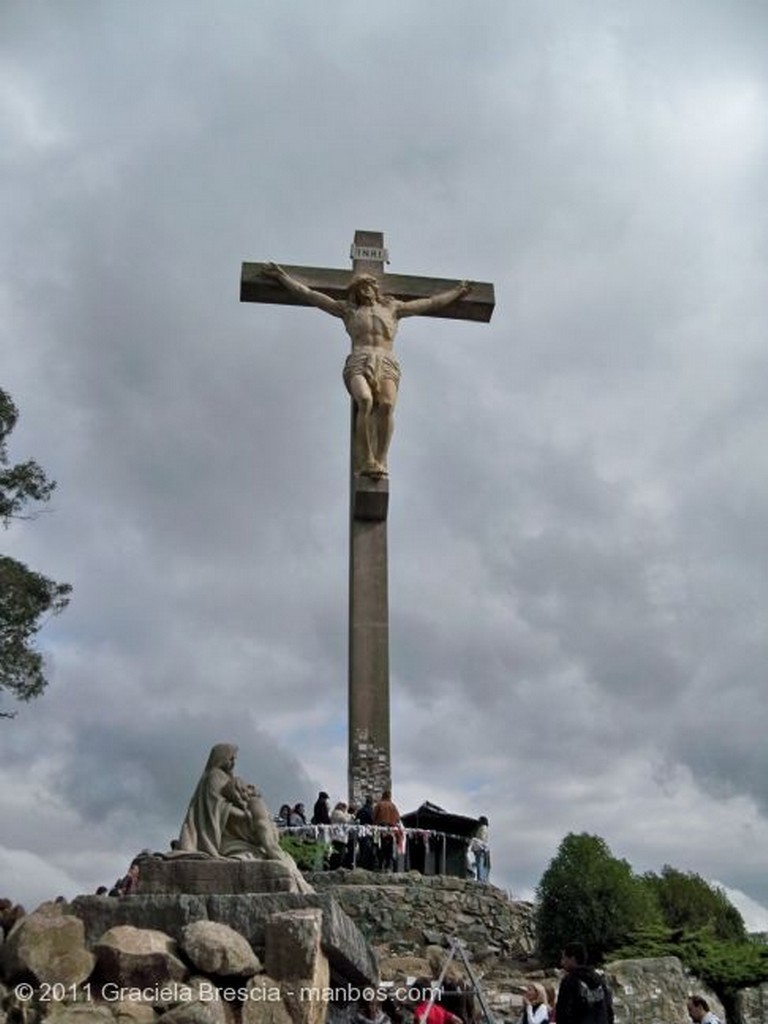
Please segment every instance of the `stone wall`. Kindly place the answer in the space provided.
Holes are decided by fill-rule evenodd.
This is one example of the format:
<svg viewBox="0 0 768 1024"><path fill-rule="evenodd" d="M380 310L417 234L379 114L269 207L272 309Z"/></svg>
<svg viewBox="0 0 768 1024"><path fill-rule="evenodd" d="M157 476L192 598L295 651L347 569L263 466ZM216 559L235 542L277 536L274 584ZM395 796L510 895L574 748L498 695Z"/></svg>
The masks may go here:
<svg viewBox="0 0 768 1024"><path fill-rule="evenodd" d="M466 945L475 961L489 964L502 959L525 963L533 957L535 942L531 903L511 902L506 894L493 886L446 876L424 876L415 872L399 874L339 870L306 875L308 880L320 892L330 892L343 910L372 944L388 946L391 952L418 953L428 945L445 946L455 935Z"/></svg>

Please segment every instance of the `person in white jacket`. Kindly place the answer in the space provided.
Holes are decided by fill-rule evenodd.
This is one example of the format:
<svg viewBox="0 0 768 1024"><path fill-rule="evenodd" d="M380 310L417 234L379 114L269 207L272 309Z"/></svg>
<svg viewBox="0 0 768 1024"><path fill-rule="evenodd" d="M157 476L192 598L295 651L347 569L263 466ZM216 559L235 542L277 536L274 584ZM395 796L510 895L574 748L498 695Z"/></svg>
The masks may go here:
<svg viewBox="0 0 768 1024"><path fill-rule="evenodd" d="M542 985L537 983L529 983L525 989L523 997L524 1007L520 1024L546 1024L549 1020L549 1009L547 1001L546 991Z"/></svg>

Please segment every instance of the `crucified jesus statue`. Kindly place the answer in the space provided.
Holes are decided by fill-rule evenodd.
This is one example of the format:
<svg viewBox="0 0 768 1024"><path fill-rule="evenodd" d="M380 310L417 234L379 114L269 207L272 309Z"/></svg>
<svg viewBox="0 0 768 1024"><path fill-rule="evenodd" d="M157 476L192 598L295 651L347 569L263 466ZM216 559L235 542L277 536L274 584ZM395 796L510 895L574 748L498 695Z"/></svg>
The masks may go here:
<svg viewBox="0 0 768 1024"><path fill-rule="evenodd" d="M369 274L358 274L350 281L346 300L337 300L302 283L277 264L269 262L263 271L306 302L342 320L352 343L352 350L345 363L343 371L344 383L355 404L354 452L353 461L355 475L376 478L388 477L387 457L394 426L394 412L401 373L393 348L399 320L404 317L433 313L468 294L473 285L465 280L455 287L428 297L405 301L380 293L377 278Z"/></svg>

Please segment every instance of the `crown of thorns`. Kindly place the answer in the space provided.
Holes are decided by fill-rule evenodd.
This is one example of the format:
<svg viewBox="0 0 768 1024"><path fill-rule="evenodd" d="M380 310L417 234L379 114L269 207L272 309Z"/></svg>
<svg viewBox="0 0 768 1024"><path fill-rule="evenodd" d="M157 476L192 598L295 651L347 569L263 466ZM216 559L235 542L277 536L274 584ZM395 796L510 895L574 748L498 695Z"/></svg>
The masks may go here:
<svg viewBox="0 0 768 1024"><path fill-rule="evenodd" d="M348 286L347 294L355 294L360 287L364 284L372 284L378 292L379 287L379 283L376 277L370 274L362 273L353 277Z"/></svg>

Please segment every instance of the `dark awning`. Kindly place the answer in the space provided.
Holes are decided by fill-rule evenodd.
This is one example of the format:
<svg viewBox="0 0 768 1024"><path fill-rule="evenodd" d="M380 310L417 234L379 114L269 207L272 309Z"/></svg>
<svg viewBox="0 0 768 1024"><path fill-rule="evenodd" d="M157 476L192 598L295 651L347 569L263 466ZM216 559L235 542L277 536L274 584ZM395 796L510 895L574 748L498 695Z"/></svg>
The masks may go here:
<svg viewBox="0 0 768 1024"><path fill-rule="evenodd" d="M430 830L465 837L469 837L474 834L479 824L478 819L450 813L430 802L424 802L418 809L401 816L402 823L406 828Z"/></svg>

